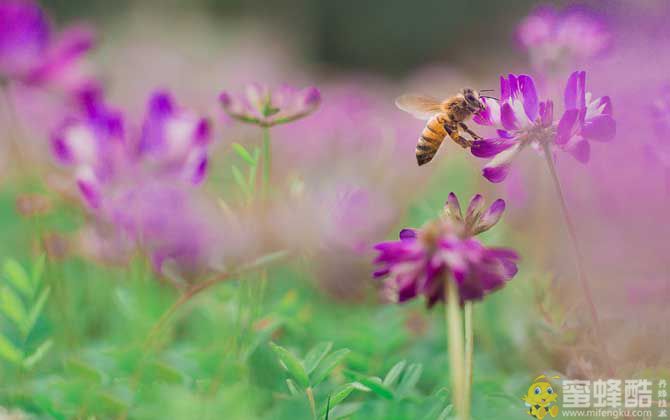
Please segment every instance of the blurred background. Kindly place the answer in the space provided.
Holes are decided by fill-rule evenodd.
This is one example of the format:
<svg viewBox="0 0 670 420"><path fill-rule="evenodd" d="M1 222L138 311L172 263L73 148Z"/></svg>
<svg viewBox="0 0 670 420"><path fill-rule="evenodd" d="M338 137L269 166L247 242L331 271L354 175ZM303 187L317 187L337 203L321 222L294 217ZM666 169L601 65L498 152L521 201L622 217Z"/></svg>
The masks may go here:
<svg viewBox="0 0 670 420"><path fill-rule="evenodd" d="M156 418L170 412L168 418L310 419L309 399L294 390L269 343L274 341L302 359L320 345L340 354L313 391L320 411L334 395L344 396L329 419L448 419L453 417L442 308L426 309L423 301L391 306L380 297L379 285L371 280L374 243L395 238L402 227L418 227L439 214L450 191L457 193L463 205L475 193L508 201L502 224L481 236L487 245L512 246L521 254L520 272L507 286L475 306L474 418L526 418L520 398L537 375L554 372L566 378L665 378L670 374L668 312L670 266L667 261L670 227L665 222L670 203L670 42L668 1L471 1L179 0L41 0L57 32L81 21L95 30L95 47L82 59L81 72L102 85L106 105L121 110L129 137L138 134L151 114L148 98L158 90L169 91L177 105L211 122L207 179L198 188L185 188L171 177L131 173L106 193L113 201L104 217L81 197L80 173L54 158L53 141L64 120L80 111L63 89L10 82L2 109L5 136L0 170L0 258L5 260L2 278L34 277L36 292L19 300L25 317L35 309L34 329L14 328L16 314L1 294L0 377L11 379L0 390L0 405L7 408L6 418ZM557 155L557 168L576 224L601 320L599 332L592 323L574 268L573 256L549 174L540 155L529 149L518 158L505 184L491 184L480 175L483 161L448 143L429 166L417 168L413 150L424 123L395 108L393 99L406 91L446 98L465 86L499 91L499 75L524 72L534 76L541 98L552 98L560 112L567 75L578 69L587 70L587 91L612 97L618 133L611 143L593 143L589 164L579 163L566 154ZM238 173L249 163L232 145L261 151L262 130L225 115L218 96L224 91L239 95L252 82L320 89L320 107L302 120L271 128L273 160L271 182L276 194L268 201L257 200L254 181L241 186ZM607 46L589 55L573 55L563 44L547 59L547 48L523 46L517 35L519 24L539 6L584 11L607 28ZM223 283L180 302L193 288L214 274L278 250L291 251L291 259ZM387 388L374 386L395 368L400 371ZM2 337L18 348L21 356L8 352ZM476 127L485 136L495 133L488 127ZM49 290L44 304L37 291Z"/></svg>

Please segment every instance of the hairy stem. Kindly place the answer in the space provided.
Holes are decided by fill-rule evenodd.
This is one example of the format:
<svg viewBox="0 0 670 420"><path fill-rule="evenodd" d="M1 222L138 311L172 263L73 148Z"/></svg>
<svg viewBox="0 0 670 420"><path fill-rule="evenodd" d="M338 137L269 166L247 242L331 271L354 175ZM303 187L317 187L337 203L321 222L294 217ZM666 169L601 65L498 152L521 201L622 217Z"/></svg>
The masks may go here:
<svg viewBox="0 0 670 420"><path fill-rule="evenodd" d="M272 161L272 156L270 135L270 131L269 127L263 127L262 130L263 134L262 139L263 167L262 186L262 193L264 198L267 198L269 194L270 185L270 176Z"/></svg>
<svg viewBox="0 0 670 420"><path fill-rule="evenodd" d="M446 276L445 281L445 298L446 306L445 311L446 315L448 342L448 349L450 365L451 382L454 404L459 420L468 420L466 416L467 414L464 405L464 394L463 390L464 380L464 351L462 321L460 306L458 289L456 283Z"/></svg>
<svg viewBox="0 0 670 420"><path fill-rule="evenodd" d="M602 350L606 367L610 374L615 373L611 363L606 346L601 333L599 316L594 302L593 295L589 281L586 275L584 258L580 249L575 226L570 214L554 163L552 154L548 144L543 144L543 149L545 157L561 207L566 227L568 231L575 257L575 262L578 279L582 287L584 296L587 302L597 338Z"/></svg>
<svg viewBox="0 0 670 420"><path fill-rule="evenodd" d="M471 409L472 380L473 378L473 359L474 347L473 324L473 302L467 301L464 306L465 341L465 373L464 400L465 418L469 418Z"/></svg>
<svg viewBox="0 0 670 420"><path fill-rule="evenodd" d="M568 231L575 256L575 261L578 278L582 286L585 298L589 306L591 316L596 326L599 322L599 318L592 294L591 288L585 273L584 264L584 259L581 252L576 232L576 228L573 222L568 208L566 202L553 160L549 145L544 144L543 148L546 160L562 210L566 227Z"/></svg>

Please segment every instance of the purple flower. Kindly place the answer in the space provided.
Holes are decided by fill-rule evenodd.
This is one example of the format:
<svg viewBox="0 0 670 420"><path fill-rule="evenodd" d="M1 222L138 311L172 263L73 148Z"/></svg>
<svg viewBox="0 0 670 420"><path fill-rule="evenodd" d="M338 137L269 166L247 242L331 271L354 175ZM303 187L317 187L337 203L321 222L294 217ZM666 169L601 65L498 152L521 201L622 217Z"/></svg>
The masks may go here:
<svg viewBox="0 0 670 420"><path fill-rule="evenodd" d="M476 141L472 145L471 151L473 155L483 158L494 158L483 168L483 174L490 182L502 182L508 174L512 160L520 151L529 146L539 149L546 145L553 149L558 148L568 152L581 162L588 162L590 151L589 140L598 141L608 141L614 137L616 126L612 114L611 100L607 96L595 99L585 89L585 71L576 71L570 76L565 91L564 100L565 110L558 123L554 122L554 102L550 100L540 101L533 79L527 75L501 77L501 96L500 101L484 98L487 108L473 118L476 123L496 128L496 136Z"/></svg>
<svg viewBox="0 0 670 420"><path fill-rule="evenodd" d="M220 94L219 99L224 111L230 116L238 120L267 127L290 122L304 117L315 111L321 100L319 89L311 87L300 90L285 85L275 90L260 84L251 84L246 86L245 94L238 97L232 95L225 91Z"/></svg>
<svg viewBox="0 0 670 420"><path fill-rule="evenodd" d="M607 50L611 44L612 36L608 27L602 18L583 8L572 7L560 12L548 5L537 9L523 20L519 25L516 32L516 38L520 47L528 51L534 64L541 68L556 65L565 62L573 63L596 56Z"/></svg>
<svg viewBox="0 0 670 420"><path fill-rule="evenodd" d="M429 307L444 298L445 281L454 281L458 285L461 302L481 299L487 294L501 287L516 274L518 255L513 250L502 248L488 248L473 237L491 228L498 222L504 211L505 201L497 199L486 211L483 197L478 193L471 200L464 216L455 193L450 193L445 208L444 216L428 223L420 229L404 229L399 233L400 240L376 244L375 249L380 253L374 262L380 267L373 275L377 278L384 278L383 282L385 294L394 301L403 302L424 294Z"/></svg>
<svg viewBox="0 0 670 420"><path fill-rule="evenodd" d="M460 204L456 195L453 192L449 194L445 207L445 216L455 222L463 225L465 235L470 236L475 236L489 230L498 223L505 209L506 205L504 200L498 199L493 202L490 207L485 210L485 200L481 194L477 194L472 197L464 217L463 215Z"/></svg>
<svg viewBox="0 0 670 420"><path fill-rule="evenodd" d="M78 188L91 208L99 208L106 190L112 190L122 183L136 182L143 177L149 179L156 176L195 185L201 183L206 175L208 163L207 149L210 141L210 130L208 121L192 112L179 108L168 93L158 92L153 94L149 101L145 118L139 135L128 135L121 113L107 106L97 93L83 100L83 109L80 115L68 118L53 132L51 141L53 153L58 161L76 169Z"/></svg>
<svg viewBox="0 0 670 420"><path fill-rule="evenodd" d="M402 230L399 241L383 242L374 247L380 253L374 262L380 267L373 275L377 278L383 278L385 295L396 302L404 302L421 295L425 296L428 307L444 299L445 281L454 281L458 286L461 303L467 300L480 300L487 294L499 289L516 274L518 255L512 250L501 248L488 248L474 238L461 236L458 226L444 220L439 220L429 223L419 230Z"/></svg>
<svg viewBox="0 0 670 420"><path fill-rule="evenodd" d="M32 84L56 83L68 86L84 82L80 80L82 75L77 66L79 59L93 47L93 32L84 27L73 27L65 31L56 38L44 13L35 2L28 0L4 0L0 6L0 77Z"/></svg>

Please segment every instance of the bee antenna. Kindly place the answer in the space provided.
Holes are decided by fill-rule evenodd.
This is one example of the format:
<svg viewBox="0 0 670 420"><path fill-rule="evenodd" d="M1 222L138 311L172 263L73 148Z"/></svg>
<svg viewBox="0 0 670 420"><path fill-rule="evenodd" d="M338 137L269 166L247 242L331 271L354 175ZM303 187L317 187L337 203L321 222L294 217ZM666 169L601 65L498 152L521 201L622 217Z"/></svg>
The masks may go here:
<svg viewBox="0 0 670 420"><path fill-rule="evenodd" d="M484 95L480 95L480 97L493 99L497 101L499 101L499 99L495 97L491 96Z"/></svg>
<svg viewBox="0 0 670 420"><path fill-rule="evenodd" d="M495 90L493 89L483 89L478 92L492 92Z"/></svg>

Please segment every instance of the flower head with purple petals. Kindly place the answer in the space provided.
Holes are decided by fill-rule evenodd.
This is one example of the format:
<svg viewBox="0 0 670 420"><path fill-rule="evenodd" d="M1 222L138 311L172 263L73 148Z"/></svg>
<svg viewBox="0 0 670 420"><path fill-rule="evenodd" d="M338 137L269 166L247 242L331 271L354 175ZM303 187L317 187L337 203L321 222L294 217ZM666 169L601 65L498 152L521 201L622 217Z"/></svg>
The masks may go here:
<svg viewBox="0 0 670 420"><path fill-rule="evenodd" d="M504 210L504 201L497 199L488 210L483 213L484 203L482 195L473 196L464 219L458 200L452 192L447 202L444 216L429 222L420 229L403 229L399 234L400 240L380 243L374 247L380 253L374 262L380 267L374 274L375 278L383 278L384 293L393 301L404 302L421 295L425 296L429 307L444 299L445 289L445 281L453 281L457 284L461 303L470 300L480 300L486 295L500 288L516 274L518 257L517 253L511 249L487 247L472 236L491 228L498 222Z"/></svg>
<svg viewBox="0 0 670 420"><path fill-rule="evenodd" d="M516 39L519 46L528 51L532 62L538 69L547 69L555 67L565 62L573 64L592 57L597 56L608 49L612 41L612 35L605 21L599 16L584 8L572 7L560 12L549 6L544 6L538 8L520 23L516 32Z"/></svg>
<svg viewBox="0 0 670 420"><path fill-rule="evenodd" d="M615 136L616 124L612 116L612 105L608 96L593 99L591 93L585 90L586 75L584 71L576 71L569 76L564 95L564 111L558 123L554 123L554 102L550 100L540 100L532 77L525 75L501 77L501 100L485 98L486 109L473 118L476 123L495 128L497 136L475 141L471 149L472 154L481 158L494 158L483 168L483 174L490 182L502 182L508 174L512 160L526 147L558 149L568 152L581 162L587 162L590 155L590 141L609 141Z"/></svg>
<svg viewBox="0 0 670 420"><path fill-rule="evenodd" d="M220 94L219 99L224 111L231 117L241 121L267 127L287 123L305 117L316 110L321 100L320 93L314 86L300 90L286 85L274 90L260 84L248 84L246 88L244 94L240 96L235 96L225 91Z"/></svg>
<svg viewBox="0 0 670 420"><path fill-rule="evenodd" d="M150 98L142 127L138 135L128 135L121 112L110 108L96 93L85 100L81 115L67 118L52 135L51 141L53 153L58 161L76 169L78 186L87 203L94 209L99 208L106 191L128 182L136 182L141 178L163 177L188 184L200 184L204 179L207 171L208 159L207 149L210 141L210 130L208 120L177 106L170 94L156 91Z"/></svg>
<svg viewBox="0 0 670 420"><path fill-rule="evenodd" d="M5 0L0 5L0 78L19 81L31 84L59 84L68 87L76 86L90 82L77 66L80 58L92 48L94 39L93 33L88 27L76 26L67 29L56 38L53 35L50 23L38 4L30 0Z"/></svg>

